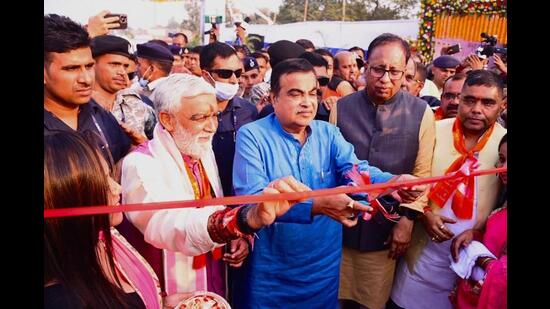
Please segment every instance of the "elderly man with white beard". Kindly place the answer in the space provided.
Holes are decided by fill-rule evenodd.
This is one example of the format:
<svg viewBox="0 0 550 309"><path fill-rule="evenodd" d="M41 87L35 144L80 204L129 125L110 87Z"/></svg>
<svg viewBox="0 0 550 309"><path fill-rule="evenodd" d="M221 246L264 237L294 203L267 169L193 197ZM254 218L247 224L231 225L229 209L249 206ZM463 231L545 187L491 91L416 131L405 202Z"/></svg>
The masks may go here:
<svg viewBox="0 0 550 309"><path fill-rule="evenodd" d="M218 125L218 108L214 88L201 78L186 74L175 73L169 76L155 89L152 98L159 121L154 130L153 139L141 145L124 159L122 167L122 200L124 204L200 199L223 196L219 175L211 144ZM231 252L223 254L223 260L238 268L248 253L248 245L245 239L260 228L273 222L276 216L284 214L291 205L285 201L243 206L231 209L224 206L216 206L150 211L136 211L126 213L126 218L134 225L126 231L121 231L152 266L159 277L163 290L169 294L198 291L210 291L225 296L225 285L221 246L225 243L232 241ZM263 193L292 192L310 190L306 186L290 177L273 181Z"/></svg>

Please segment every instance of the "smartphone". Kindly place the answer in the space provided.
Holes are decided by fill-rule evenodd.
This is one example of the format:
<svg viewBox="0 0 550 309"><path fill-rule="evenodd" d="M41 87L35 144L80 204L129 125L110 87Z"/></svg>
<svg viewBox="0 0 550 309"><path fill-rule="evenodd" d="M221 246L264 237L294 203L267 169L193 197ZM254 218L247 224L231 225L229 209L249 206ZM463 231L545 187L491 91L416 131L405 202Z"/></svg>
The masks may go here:
<svg viewBox="0 0 550 309"><path fill-rule="evenodd" d="M450 55L455 54L459 52L460 52L460 44L454 44L456 45L449 46L447 50L447 54Z"/></svg>
<svg viewBox="0 0 550 309"><path fill-rule="evenodd" d="M119 26L114 28L109 28L112 29L127 29L128 24L127 23L127 15L125 14L108 14L103 17L107 18L112 17L116 17L120 18L118 20Z"/></svg>

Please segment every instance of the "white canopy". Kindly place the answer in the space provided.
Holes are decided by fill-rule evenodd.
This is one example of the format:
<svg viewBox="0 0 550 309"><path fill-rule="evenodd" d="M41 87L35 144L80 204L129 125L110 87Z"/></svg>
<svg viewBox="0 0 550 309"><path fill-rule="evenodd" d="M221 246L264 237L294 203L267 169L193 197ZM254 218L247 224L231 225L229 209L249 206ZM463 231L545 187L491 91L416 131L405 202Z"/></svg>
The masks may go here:
<svg viewBox="0 0 550 309"><path fill-rule="evenodd" d="M350 22L332 21L318 21L304 22L276 25L267 25L251 24L247 30L247 34L255 34L264 35L266 43L272 43L283 39L294 41L301 39L307 39L313 42L316 47L341 48L347 49L354 46L359 46L365 50L374 38L383 33L388 32L398 35L406 39L416 39L418 35L418 20L391 20ZM224 27L222 26L220 30L220 37L221 41L233 41L235 37L234 27Z"/></svg>

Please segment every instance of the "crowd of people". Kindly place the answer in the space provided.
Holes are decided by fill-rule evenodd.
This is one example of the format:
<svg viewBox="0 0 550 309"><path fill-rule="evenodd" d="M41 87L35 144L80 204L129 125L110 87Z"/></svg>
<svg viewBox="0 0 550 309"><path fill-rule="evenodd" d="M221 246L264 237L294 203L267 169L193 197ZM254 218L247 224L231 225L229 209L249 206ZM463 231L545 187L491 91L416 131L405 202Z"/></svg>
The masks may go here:
<svg viewBox="0 0 550 309"><path fill-rule="evenodd" d="M113 21L106 10L91 18L85 27L62 15L44 15L44 209L194 200L237 195L285 193L357 185L354 171L372 183L412 180L451 173L507 166L506 116L506 60L495 53L494 65L474 54L460 60L445 53L426 64L401 36L382 32L365 50L357 46L334 54L306 40L273 42L266 48L251 52L246 45L246 22L236 24L237 41L232 44L217 41L216 31L211 31L209 44L191 47L185 33L176 33L170 42L154 39L134 47L126 38L109 34ZM407 308L507 308L506 172L500 174L465 178L445 199L435 199L437 185L404 186L370 198L368 194L341 194L301 200L281 200L253 204L138 211L44 220L44 300L46 308L173 308L197 291L209 291L226 299L233 308Z"/></svg>

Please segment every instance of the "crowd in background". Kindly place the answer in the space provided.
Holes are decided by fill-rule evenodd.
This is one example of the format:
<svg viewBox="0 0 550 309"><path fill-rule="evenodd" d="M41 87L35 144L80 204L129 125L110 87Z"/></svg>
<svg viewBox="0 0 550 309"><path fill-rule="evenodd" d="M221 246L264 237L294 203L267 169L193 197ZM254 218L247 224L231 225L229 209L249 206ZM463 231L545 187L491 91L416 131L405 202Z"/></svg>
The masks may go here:
<svg viewBox="0 0 550 309"><path fill-rule="evenodd" d="M247 47L246 22L237 24L235 44L219 43L215 31L210 32L210 44L189 47L185 33L174 33L171 43L155 39L133 47L126 39L108 33L118 22L104 11L83 26L62 15L44 15L44 209L205 199L233 195L297 192L359 184L359 178L376 184L506 166L507 65L505 55L453 57L444 46L440 56L427 64L400 36L382 32L365 50L357 46L334 54L304 38L295 42L281 40L254 52ZM172 308L198 291L213 292L238 308L507 308L506 173L466 178L452 194L442 199L434 198L437 186L413 186L379 194L343 194L300 200L133 212L44 220L44 299L46 308Z"/></svg>

